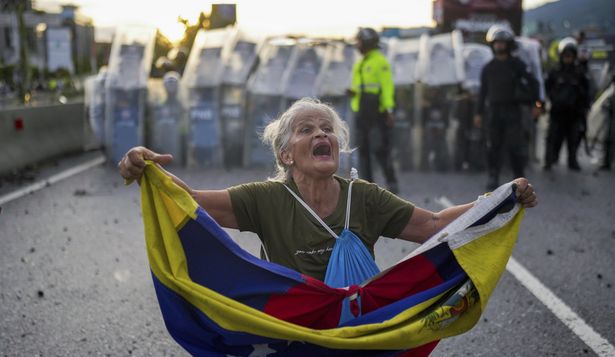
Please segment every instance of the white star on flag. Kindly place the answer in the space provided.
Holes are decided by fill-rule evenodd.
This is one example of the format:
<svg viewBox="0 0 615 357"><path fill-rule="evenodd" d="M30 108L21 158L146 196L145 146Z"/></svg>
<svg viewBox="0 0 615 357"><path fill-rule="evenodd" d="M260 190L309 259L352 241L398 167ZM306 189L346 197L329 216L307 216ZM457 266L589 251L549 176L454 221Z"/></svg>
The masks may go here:
<svg viewBox="0 0 615 357"><path fill-rule="evenodd" d="M250 357L265 357L269 355L271 353L276 353L277 351L270 348L268 344L257 344L251 346L255 349L254 350L249 356Z"/></svg>

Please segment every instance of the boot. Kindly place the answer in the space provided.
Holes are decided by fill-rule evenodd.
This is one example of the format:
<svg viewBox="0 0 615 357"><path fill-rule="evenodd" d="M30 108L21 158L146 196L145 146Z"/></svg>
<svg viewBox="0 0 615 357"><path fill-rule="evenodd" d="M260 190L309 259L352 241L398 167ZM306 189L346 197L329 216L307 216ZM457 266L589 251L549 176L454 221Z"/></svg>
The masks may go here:
<svg viewBox="0 0 615 357"><path fill-rule="evenodd" d="M575 160L574 162L570 162L568 165L569 169L573 171L581 171L581 167L579 165Z"/></svg>

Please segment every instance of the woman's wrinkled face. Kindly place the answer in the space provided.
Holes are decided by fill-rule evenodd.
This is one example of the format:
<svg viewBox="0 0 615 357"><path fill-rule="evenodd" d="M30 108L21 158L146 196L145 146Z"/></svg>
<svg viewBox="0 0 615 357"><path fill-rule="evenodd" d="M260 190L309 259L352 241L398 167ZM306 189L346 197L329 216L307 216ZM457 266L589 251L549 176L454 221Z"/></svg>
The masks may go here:
<svg viewBox="0 0 615 357"><path fill-rule="evenodd" d="M309 176L320 176L320 177L333 175L337 171L339 164L339 144L338 139L334 131L331 118L324 112L320 110L308 110L301 114L295 121L292 127L292 134L289 143L288 149L282 153L282 159L288 165L292 166L293 170L297 170L302 173Z"/></svg>

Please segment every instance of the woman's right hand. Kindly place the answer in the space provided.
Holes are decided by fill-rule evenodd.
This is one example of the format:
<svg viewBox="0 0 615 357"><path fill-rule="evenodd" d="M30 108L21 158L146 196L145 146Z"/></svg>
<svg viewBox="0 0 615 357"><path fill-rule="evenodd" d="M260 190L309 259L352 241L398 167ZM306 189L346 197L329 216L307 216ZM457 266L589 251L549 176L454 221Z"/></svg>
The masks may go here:
<svg viewBox="0 0 615 357"><path fill-rule="evenodd" d="M118 164L118 168L121 176L128 181L137 180L142 176L145 165L145 160L150 160L159 164L164 165L170 163L173 159L172 155L168 154L158 154L144 147L139 146L131 149L125 154Z"/></svg>

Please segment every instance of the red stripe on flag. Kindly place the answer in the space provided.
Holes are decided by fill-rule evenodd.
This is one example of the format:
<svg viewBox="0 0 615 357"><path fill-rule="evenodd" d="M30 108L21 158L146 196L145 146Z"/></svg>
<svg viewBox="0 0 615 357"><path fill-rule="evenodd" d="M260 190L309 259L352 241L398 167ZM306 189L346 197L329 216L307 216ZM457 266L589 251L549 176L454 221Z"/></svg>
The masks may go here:
<svg viewBox="0 0 615 357"><path fill-rule="evenodd" d="M264 312L277 318L303 326L318 329L325 329L337 327L339 320L343 300L346 295L345 291L338 289L330 288L322 282L313 278L306 276L305 283L296 285L290 289L284 294L278 294L270 296L264 308Z"/></svg>
<svg viewBox="0 0 615 357"><path fill-rule="evenodd" d="M362 313L364 314L395 302L407 297L434 287L442 283L443 281L436 268L426 256L419 255L396 265L383 276L367 284L361 291L361 297Z"/></svg>

